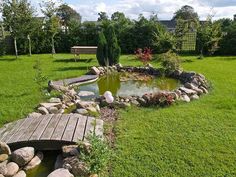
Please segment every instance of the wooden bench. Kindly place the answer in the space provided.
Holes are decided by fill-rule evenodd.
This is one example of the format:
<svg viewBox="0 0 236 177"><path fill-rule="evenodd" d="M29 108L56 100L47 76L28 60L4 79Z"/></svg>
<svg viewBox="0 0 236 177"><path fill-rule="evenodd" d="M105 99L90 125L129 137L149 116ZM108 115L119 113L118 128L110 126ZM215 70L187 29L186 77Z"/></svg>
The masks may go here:
<svg viewBox="0 0 236 177"><path fill-rule="evenodd" d="M71 53L74 54L75 58L75 62L76 60L76 56L80 56L80 54L96 54L97 52L97 46L74 46L72 47L71 48Z"/></svg>

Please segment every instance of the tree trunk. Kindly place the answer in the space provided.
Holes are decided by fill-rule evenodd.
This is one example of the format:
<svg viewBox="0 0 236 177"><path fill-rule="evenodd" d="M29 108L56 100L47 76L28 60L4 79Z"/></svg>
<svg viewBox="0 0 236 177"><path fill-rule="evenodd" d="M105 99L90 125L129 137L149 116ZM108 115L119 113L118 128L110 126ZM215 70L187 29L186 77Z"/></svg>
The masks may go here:
<svg viewBox="0 0 236 177"><path fill-rule="evenodd" d="M28 35L27 38L28 38L28 42L29 46L28 45L29 49L28 47L29 51L29 56L33 55L32 54L31 40L30 35Z"/></svg>
<svg viewBox="0 0 236 177"><path fill-rule="evenodd" d="M4 28L2 23L1 25L2 37L4 40L5 38L5 33Z"/></svg>
<svg viewBox="0 0 236 177"><path fill-rule="evenodd" d="M56 52L55 51L54 39L54 36L53 35L51 39L52 47L52 54L53 56Z"/></svg>
<svg viewBox="0 0 236 177"><path fill-rule="evenodd" d="M16 60L18 58L18 54L17 43L16 37L14 37L14 44L15 52Z"/></svg>

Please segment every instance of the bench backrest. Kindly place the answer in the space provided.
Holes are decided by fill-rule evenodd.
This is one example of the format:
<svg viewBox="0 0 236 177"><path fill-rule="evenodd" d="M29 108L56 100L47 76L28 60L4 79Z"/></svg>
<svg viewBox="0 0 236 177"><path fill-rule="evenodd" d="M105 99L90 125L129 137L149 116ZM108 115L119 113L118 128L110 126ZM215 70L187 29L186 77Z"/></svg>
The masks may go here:
<svg viewBox="0 0 236 177"><path fill-rule="evenodd" d="M71 53L74 54L96 54L97 52L97 47L95 46L75 46L71 48Z"/></svg>

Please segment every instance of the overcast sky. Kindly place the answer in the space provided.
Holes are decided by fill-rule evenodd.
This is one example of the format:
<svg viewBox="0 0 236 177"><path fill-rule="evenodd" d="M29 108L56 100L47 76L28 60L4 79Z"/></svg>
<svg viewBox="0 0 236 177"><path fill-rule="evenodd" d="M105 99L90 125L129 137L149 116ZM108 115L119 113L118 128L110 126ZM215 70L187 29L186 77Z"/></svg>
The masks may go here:
<svg viewBox="0 0 236 177"><path fill-rule="evenodd" d="M182 6L185 5L191 5L199 15L201 20L204 20L209 14L214 15L214 19L225 18L233 18L233 15L236 14L236 0L65 0L62 2L65 2L80 13L83 21L88 20L97 20L98 16L97 14L102 11L106 12L110 15L117 11L124 12L129 18L137 19L138 15L142 14L147 17L154 12L158 14L159 19L163 20L167 20L172 18L174 12ZM38 0L31 0L32 4L38 7L38 4L42 1ZM42 15L39 13L38 11L38 15Z"/></svg>

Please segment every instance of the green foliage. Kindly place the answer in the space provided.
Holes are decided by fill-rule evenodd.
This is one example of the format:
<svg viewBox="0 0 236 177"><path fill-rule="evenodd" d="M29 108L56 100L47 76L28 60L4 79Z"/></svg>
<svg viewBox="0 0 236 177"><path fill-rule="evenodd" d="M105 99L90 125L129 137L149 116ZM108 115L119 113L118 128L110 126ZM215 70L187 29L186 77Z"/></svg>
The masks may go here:
<svg viewBox="0 0 236 177"><path fill-rule="evenodd" d="M106 36L108 48L108 53L109 65L113 65L119 63L120 53L121 55L121 50L118 44L117 38L114 30L114 26L113 25L109 25L107 31L107 36Z"/></svg>
<svg viewBox="0 0 236 177"><path fill-rule="evenodd" d="M103 32L100 32L98 42L97 56L97 58L99 65L104 66L109 65L108 56L107 51L108 53L108 48L106 39Z"/></svg>
<svg viewBox="0 0 236 177"><path fill-rule="evenodd" d="M215 53L218 50L219 46L218 44L222 37L222 35L220 23L214 22L211 21L211 18L207 18L209 19L199 27L197 33L197 48L198 52L202 55L206 54L207 55L211 55Z"/></svg>
<svg viewBox="0 0 236 177"><path fill-rule="evenodd" d="M177 54L171 51L169 51L161 56L163 57L161 63L161 64L164 69L171 72L176 70L180 69L180 60Z"/></svg>
<svg viewBox="0 0 236 177"><path fill-rule="evenodd" d="M107 144L105 141L101 140L101 138L93 134L94 135L91 135L87 138L91 146L87 147L85 147L83 142L79 143L80 153L79 158L88 165L89 169L89 172L92 174L99 174L103 173L103 172L107 166L110 158L111 153Z"/></svg>
<svg viewBox="0 0 236 177"><path fill-rule="evenodd" d="M32 67L34 68L36 73L35 74L34 80L38 86L39 90L43 93L44 93L44 89L45 83L48 79L48 77L43 74L40 61L38 58L35 62L35 65Z"/></svg>

